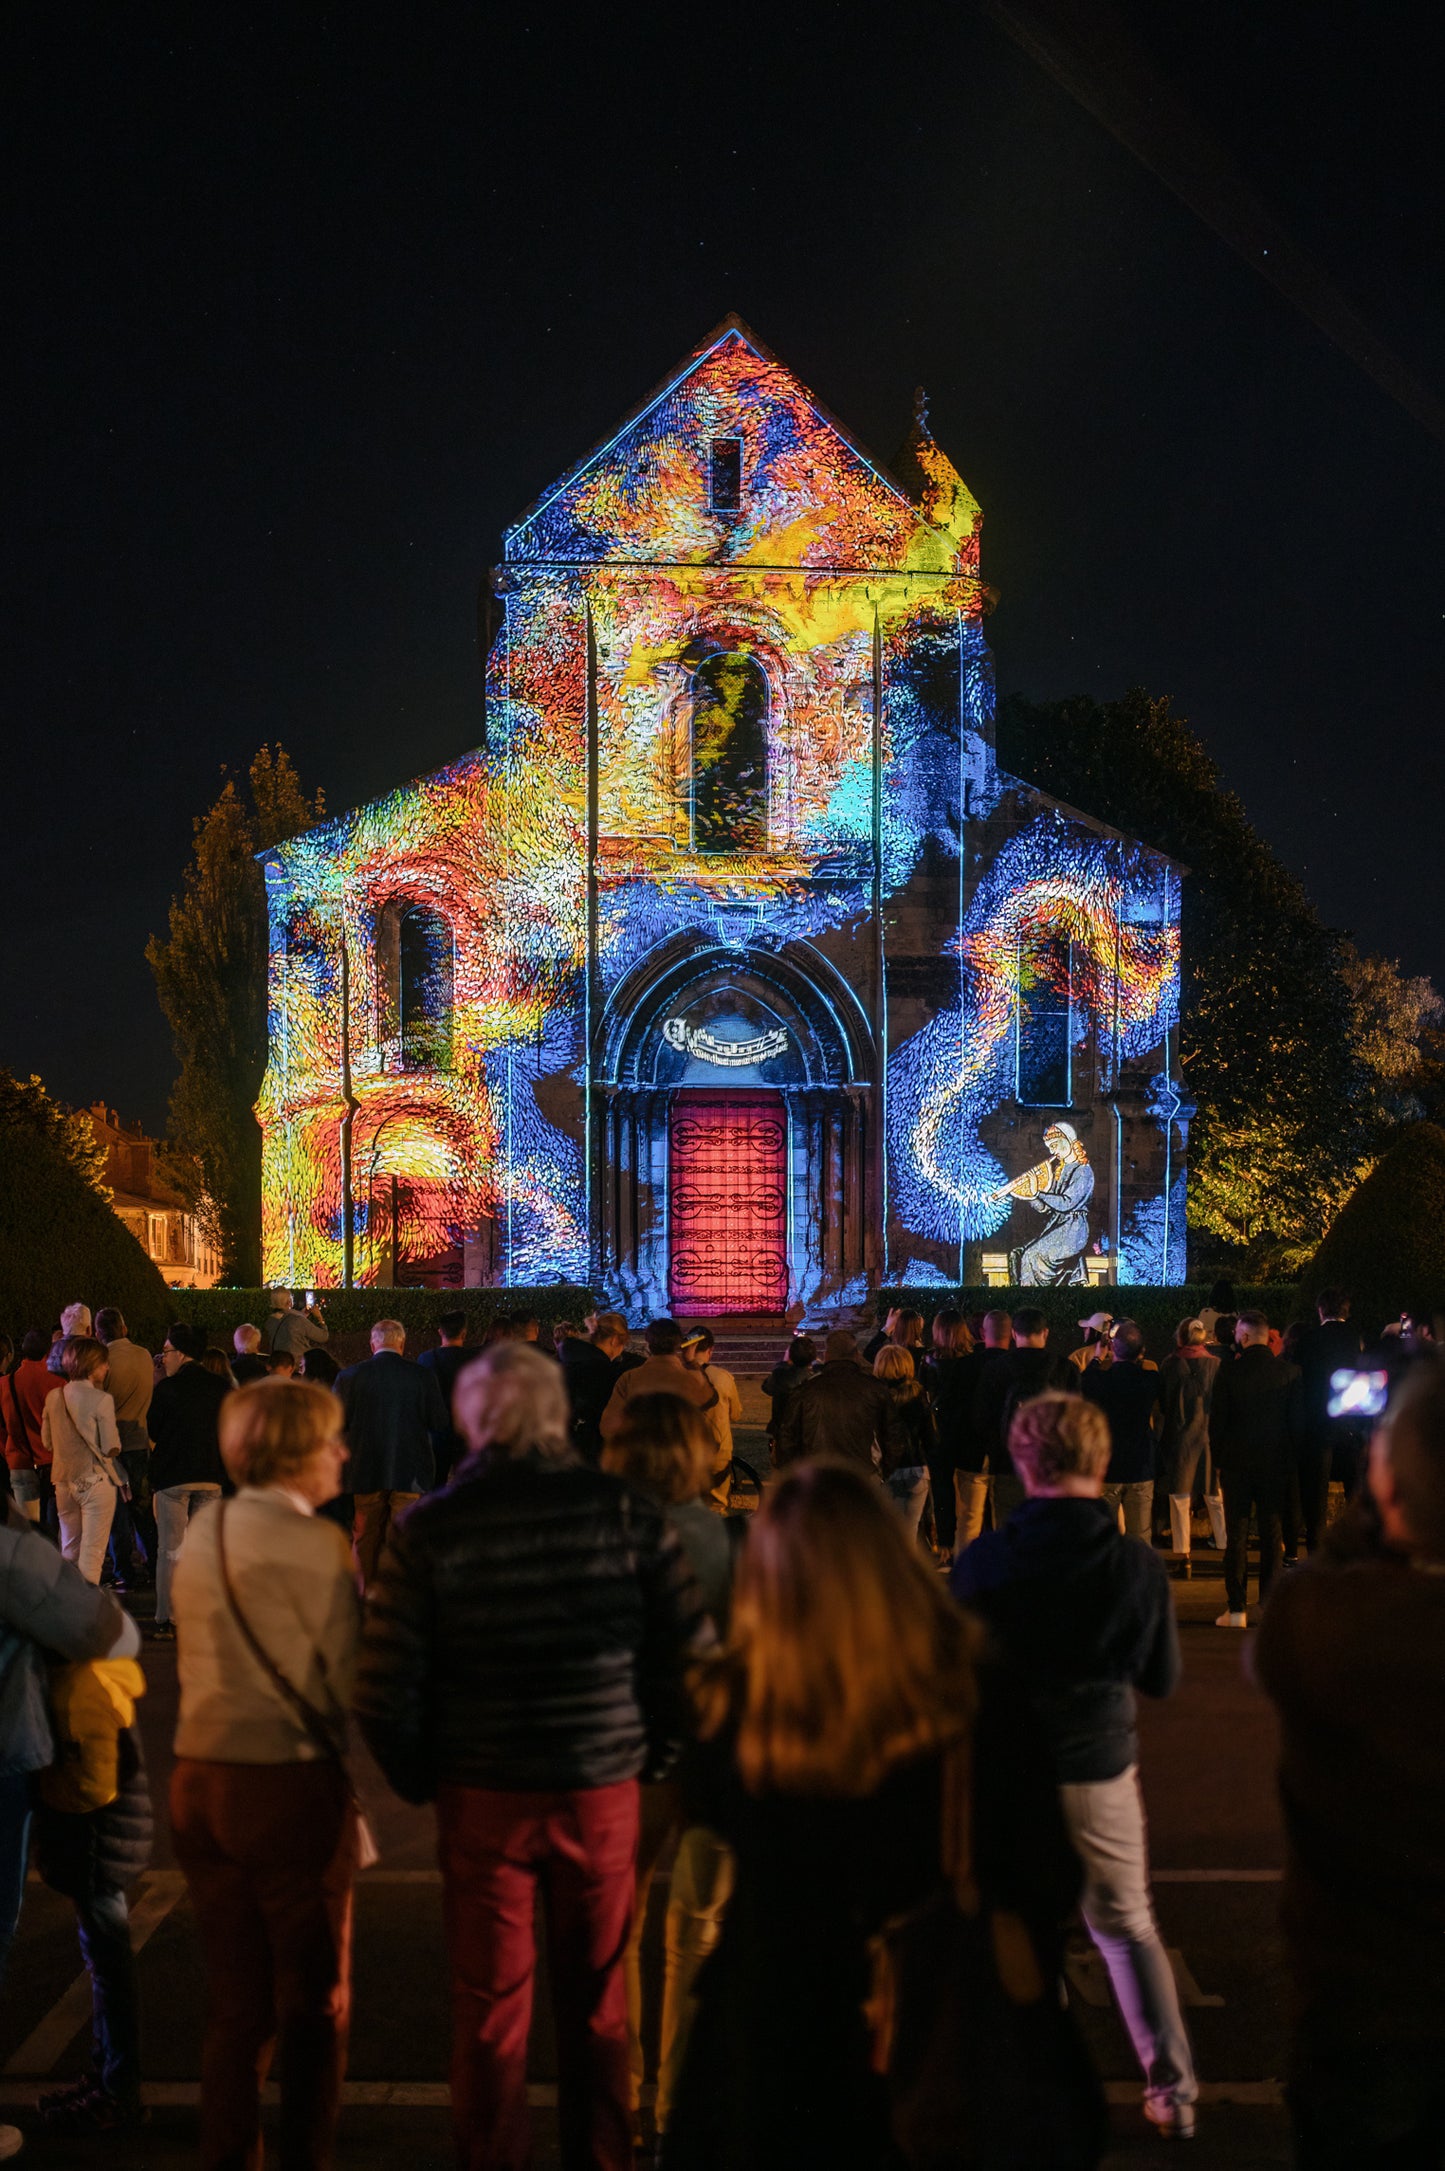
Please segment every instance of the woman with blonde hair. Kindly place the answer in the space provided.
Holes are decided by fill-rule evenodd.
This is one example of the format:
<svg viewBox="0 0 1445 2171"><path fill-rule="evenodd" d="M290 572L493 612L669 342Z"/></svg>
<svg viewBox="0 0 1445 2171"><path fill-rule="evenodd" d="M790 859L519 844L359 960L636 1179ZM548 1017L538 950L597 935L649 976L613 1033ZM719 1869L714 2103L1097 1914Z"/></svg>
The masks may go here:
<svg viewBox="0 0 1445 2171"><path fill-rule="evenodd" d="M42 1447L50 1459L64 1557L76 1564L88 1583L98 1584L124 1475L114 1401L104 1387L108 1362L105 1344L86 1335L69 1334L58 1344L56 1368L66 1384L44 1401L41 1428Z"/></svg>
<svg viewBox="0 0 1445 2171"><path fill-rule="evenodd" d="M628 2016L634 2114L645 2077L641 1951L652 1879L667 1842L677 1839L664 1928L664 1982L656 2067L655 2126L660 2137L667 2129L695 2006L694 1983L702 1962L716 1946L731 1884L731 1857L724 1843L704 1826L689 1823L684 1812L684 1791L674 1777L642 1786L633 1925L626 1953ZM625 1426L602 1448L601 1467L657 1501L681 1542L709 1615L719 1632L727 1626L735 1548L728 1523L707 1505L713 1470L713 1439L702 1413L676 1395L656 1394L637 1397L628 1405Z"/></svg>
<svg viewBox="0 0 1445 2171"><path fill-rule="evenodd" d="M930 1465L937 1457L938 1437L935 1420L916 1368L921 1351L892 1342L878 1352L873 1367L875 1377L886 1383L896 1412L898 1446L893 1466L883 1472L889 1491L910 1532L916 1537L929 1490Z"/></svg>
<svg viewBox="0 0 1445 2171"><path fill-rule="evenodd" d="M208 2168L261 2166L260 2090L275 2048L281 2061L280 2158L290 2168L329 2165L349 2029L352 1886L364 1842L343 1754L359 1629L359 1606L349 1547L342 1532L315 1511L339 1491L346 1456L340 1404L330 1392L303 1382L268 1378L228 1395L219 1413L220 1450L237 1494L204 1505L192 1519L174 1573L172 1596L178 1643L180 1700L169 1808L177 1858L186 1877L206 1964L208 1994L202 2068L201 2161Z"/></svg>
<svg viewBox="0 0 1445 2171"><path fill-rule="evenodd" d="M981 1631L949 1598L877 1487L859 1470L819 1458L788 1472L759 1511L738 1564L727 1643L697 1671L700 1742L691 1771L694 1810L732 1846L737 1876L718 1948L699 1983L699 2006L668 2140L668 2171L795 2171L800 2163L856 2171L897 2163L889 2097L867 2011L874 1982L869 1943L888 1921L920 1908L970 1858L979 1889L1017 1918L1043 1998L1062 1961L1062 1921L1079 1889L1046 1762L1038 1755L1018 1698L994 1693L980 1667Z"/></svg>

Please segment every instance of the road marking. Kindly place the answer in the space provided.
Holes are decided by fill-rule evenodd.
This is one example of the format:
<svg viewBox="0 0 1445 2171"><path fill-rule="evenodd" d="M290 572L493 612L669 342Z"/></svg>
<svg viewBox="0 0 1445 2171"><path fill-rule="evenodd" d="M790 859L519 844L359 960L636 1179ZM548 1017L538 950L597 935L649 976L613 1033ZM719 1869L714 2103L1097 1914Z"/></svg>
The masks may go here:
<svg viewBox="0 0 1445 2171"><path fill-rule="evenodd" d="M83 1972L73 1980L63 1995L4 2064L5 2074L50 2074L79 2030L89 2022L92 2010L92 1993L89 1975ZM140 1895L129 1915L132 1949L138 1951L183 1896L186 1881L180 1872L153 1872L142 1879Z"/></svg>
<svg viewBox="0 0 1445 2171"><path fill-rule="evenodd" d="M401 2082L346 2082L340 2095L344 2107L361 2107L441 2110L450 2108L450 2091L446 2083L405 2081ZM1283 2084L1275 2079L1200 2083L1198 2097L1200 2105L1230 2104L1253 2109L1280 2109L1285 2101ZM197 2082L145 2083L140 2093L147 2107L163 2109L195 2108L200 2102L200 2086ZM39 2089L37 2082L0 2081L0 2106L13 2109L33 2106ZM1137 2082L1106 2082L1103 2089L1109 2104L1124 2106L1139 2104L1142 2085ZM527 2090L529 2106L535 2109L555 2109L557 2100L556 2083L531 2083ZM262 2093L267 2105L279 2102L279 2090L270 2083ZM654 2090L649 2086L642 2091L644 2103L653 2101Z"/></svg>

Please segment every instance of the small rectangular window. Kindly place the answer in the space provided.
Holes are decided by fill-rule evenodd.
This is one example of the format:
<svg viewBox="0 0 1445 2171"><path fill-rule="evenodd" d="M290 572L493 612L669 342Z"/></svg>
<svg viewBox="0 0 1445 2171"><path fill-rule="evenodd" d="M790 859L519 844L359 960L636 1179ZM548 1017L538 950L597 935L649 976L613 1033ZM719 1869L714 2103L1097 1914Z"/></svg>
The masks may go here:
<svg viewBox="0 0 1445 2171"><path fill-rule="evenodd" d="M740 438L714 438L710 445L710 483L709 496L710 508L716 512L734 512L741 508L743 443Z"/></svg>
<svg viewBox="0 0 1445 2171"><path fill-rule="evenodd" d="M1049 935L1020 944L1017 1023L1017 1095L1020 1105L1035 1107L1070 1107L1071 1103L1071 945L1067 939Z"/></svg>

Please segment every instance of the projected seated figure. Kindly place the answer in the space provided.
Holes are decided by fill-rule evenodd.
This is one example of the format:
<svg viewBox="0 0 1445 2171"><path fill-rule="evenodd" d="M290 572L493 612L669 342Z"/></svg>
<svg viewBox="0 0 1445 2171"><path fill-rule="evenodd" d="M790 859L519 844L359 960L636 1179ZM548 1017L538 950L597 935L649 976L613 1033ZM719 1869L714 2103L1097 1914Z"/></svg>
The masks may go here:
<svg viewBox="0 0 1445 2171"><path fill-rule="evenodd" d="M1051 1286L1086 1283L1088 1278L1083 1256L1089 1240L1088 1208L1094 1191L1094 1175L1084 1148L1071 1124L1059 1122L1045 1130L1044 1141L1050 1157L989 1195L991 1199L1011 1197L1026 1201L1046 1219L1046 1226L1033 1241L1009 1253L1016 1283L1025 1286Z"/></svg>

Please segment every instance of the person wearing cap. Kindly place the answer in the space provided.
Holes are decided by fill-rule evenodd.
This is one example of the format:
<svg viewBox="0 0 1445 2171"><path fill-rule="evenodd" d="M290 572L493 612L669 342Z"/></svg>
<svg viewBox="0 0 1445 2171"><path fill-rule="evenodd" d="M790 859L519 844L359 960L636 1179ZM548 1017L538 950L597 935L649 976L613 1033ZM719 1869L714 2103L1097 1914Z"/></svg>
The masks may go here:
<svg viewBox="0 0 1445 2171"><path fill-rule="evenodd" d="M733 1424L742 1420L744 1410L734 1374L714 1361L715 1337L706 1326L690 1328L684 1336L681 1353L685 1364L700 1374L714 1388L717 1399L703 1414L714 1443L713 1479L709 1503L720 1512L725 1512L729 1502L734 1449Z"/></svg>
<svg viewBox="0 0 1445 2171"><path fill-rule="evenodd" d="M1085 1337L1082 1346L1068 1353L1068 1362L1082 1372L1095 1365L1107 1367L1114 1359L1109 1339L1114 1325L1113 1316L1103 1311L1097 1311L1081 1321L1080 1325Z"/></svg>
<svg viewBox="0 0 1445 2171"><path fill-rule="evenodd" d="M205 1348L205 1336L185 1322L174 1322L168 1330L162 1352L163 1378L156 1386L147 1418L152 1446L151 1479L157 1531L156 1616L150 1635L159 1640L174 1640L170 1609L171 1582L191 1514L204 1502L221 1496L223 1475L218 1428L219 1411L231 1388L197 1361Z"/></svg>

